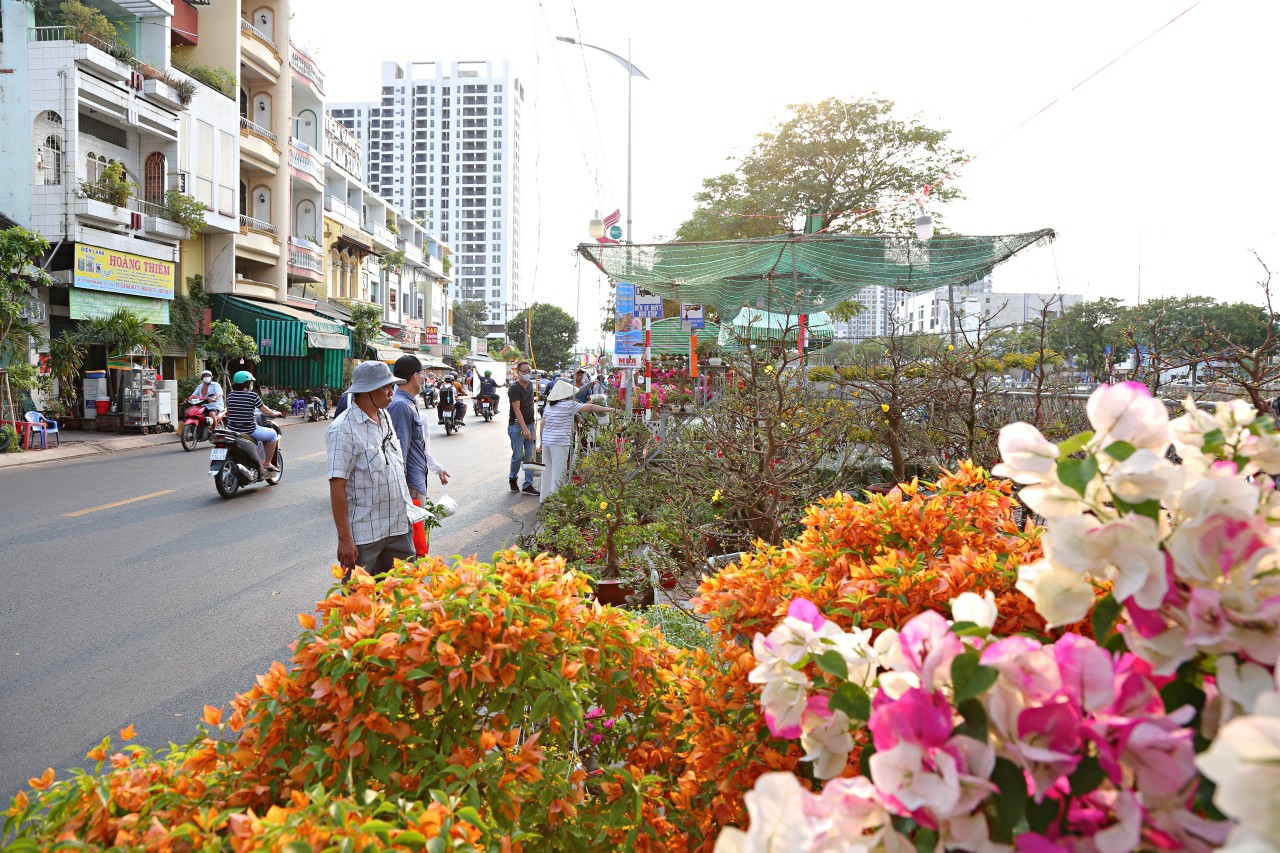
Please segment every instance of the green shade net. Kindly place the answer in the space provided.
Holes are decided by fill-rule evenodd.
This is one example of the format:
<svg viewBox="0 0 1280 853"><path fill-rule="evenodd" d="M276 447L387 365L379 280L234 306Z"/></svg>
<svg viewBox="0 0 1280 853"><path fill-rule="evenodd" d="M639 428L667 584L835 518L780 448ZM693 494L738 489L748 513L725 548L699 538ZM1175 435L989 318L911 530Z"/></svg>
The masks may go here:
<svg viewBox="0 0 1280 853"><path fill-rule="evenodd" d="M653 321L651 325L651 352L656 355L688 355L689 350L690 334L682 330L681 320L678 316ZM712 321L706 321L705 328L697 332L700 341L715 339L721 332L720 325Z"/></svg>
<svg viewBox="0 0 1280 853"><path fill-rule="evenodd" d="M973 283L1026 247L1053 240L1055 234L1050 228L1034 232L1002 236L939 236L927 241L899 235L839 235L819 234L730 241L651 244L580 244L577 251L615 281L630 282L650 293L682 302L714 306L722 317L733 315L743 305L808 314L831 308L873 284L914 292L927 291L941 286Z"/></svg>
<svg viewBox="0 0 1280 853"><path fill-rule="evenodd" d="M799 315L772 312L743 306L731 323L723 325L720 330L717 343L722 350L735 351L742 343L757 342L794 346L798 343ZM805 331L805 350L810 351L820 349L830 344L834 338L834 330L826 313L816 312L806 316Z"/></svg>

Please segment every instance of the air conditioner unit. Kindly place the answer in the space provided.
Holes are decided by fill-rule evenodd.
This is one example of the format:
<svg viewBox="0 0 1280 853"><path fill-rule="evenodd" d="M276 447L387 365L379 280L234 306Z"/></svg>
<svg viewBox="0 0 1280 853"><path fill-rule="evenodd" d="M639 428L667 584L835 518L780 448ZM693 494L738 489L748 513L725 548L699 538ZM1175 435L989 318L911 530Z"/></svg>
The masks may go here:
<svg viewBox="0 0 1280 853"><path fill-rule="evenodd" d="M50 279L55 283L69 286L74 283L74 271L70 269L50 271L49 275Z"/></svg>

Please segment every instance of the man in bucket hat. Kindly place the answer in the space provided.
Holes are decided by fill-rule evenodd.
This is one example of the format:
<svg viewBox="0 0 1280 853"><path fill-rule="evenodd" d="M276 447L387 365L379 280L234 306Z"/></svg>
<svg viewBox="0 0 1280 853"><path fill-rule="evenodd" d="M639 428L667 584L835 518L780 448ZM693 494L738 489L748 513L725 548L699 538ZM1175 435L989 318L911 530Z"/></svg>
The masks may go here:
<svg viewBox="0 0 1280 853"><path fill-rule="evenodd" d="M416 556L411 534L412 523L426 519L427 511L413 505L406 483L403 454L388 409L395 387L403 383L383 362L369 361L360 363L353 369L350 406L328 427L326 438L331 507L338 538L337 560L348 576L357 564L374 576L386 574L396 559L408 560Z"/></svg>

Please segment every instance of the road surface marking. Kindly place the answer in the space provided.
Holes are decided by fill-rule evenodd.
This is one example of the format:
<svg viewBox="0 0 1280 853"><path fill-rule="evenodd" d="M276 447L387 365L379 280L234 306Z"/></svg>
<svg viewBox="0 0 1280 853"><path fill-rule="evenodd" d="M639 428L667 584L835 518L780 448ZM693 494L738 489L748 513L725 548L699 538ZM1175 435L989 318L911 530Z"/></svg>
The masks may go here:
<svg viewBox="0 0 1280 853"><path fill-rule="evenodd" d="M64 517L76 517L98 511L117 507L173 493L177 490L170 489L151 493L136 497L65 514Z"/></svg>
<svg viewBox="0 0 1280 853"><path fill-rule="evenodd" d="M323 456L328 452L326 451L321 451L319 452L300 457L298 457L298 461L300 461L318 457Z"/></svg>

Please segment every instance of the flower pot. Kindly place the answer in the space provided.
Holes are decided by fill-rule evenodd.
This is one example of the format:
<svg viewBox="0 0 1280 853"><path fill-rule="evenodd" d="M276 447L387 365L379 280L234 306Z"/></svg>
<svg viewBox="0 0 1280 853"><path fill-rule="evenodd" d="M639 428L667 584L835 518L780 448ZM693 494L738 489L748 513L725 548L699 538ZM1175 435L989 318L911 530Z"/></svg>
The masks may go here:
<svg viewBox="0 0 1280 853"><path fill-rule="evenodd" d="M124 420L123 414L119 413L99 413L97 417L97 428L99 432L123 432Z"/></svg>
<svg viewBox="0 0 1280 853"><path fill-rule="evenodd" d="M663 589L673 589L677 584L677 577L673 572L661 571L659 575L660 584Z"/></svg>
<svg viewBox="0 0 1280 853"><path fill-rule="evenodd" d="M605 605L621 606L625 604L627 597L633 592L624 580L598 580L595 584L595 598L600 604Z"/></svg>

